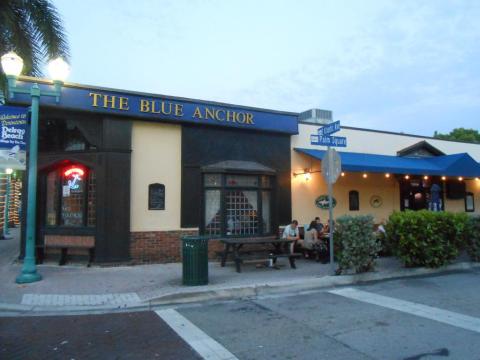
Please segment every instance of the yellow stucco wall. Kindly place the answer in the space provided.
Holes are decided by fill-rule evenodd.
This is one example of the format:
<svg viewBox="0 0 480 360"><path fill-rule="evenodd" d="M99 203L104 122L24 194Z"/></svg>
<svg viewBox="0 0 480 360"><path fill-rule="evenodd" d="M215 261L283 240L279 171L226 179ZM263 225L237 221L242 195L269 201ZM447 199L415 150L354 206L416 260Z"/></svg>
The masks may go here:
<svg viewBox="0 0 480 360"><path fill-rule="evenodd" d="M369 173L367 179L363 178L361 173L352 173L346 172L344 177L340 177L333 188L334 196L337 201L337 205L334 209L334 218L347 214L353 215L368 214L373 215L377 224L386 218L395 210L400 210L399 197L399 190L398 183L393 177L387 178L382 174L375 174ZM318 215L325 222L328 218L328 210L324 210L317 208L314 202L318 196L328 193L326 184L320 172L312 174L311 180L306 181L304 175L292 176L292 210L293 218L297 219L302 225L308 223ZM303 172L304 168L312 167L313 170L319 170L321 165L320 161L311 160L308 156L293 152L292 155L292 173ZM349 211L348 195L350 190L355 190L359 192L360 207L359 211ZM371 207L370 200L373 195L381 196L382 201L382 205L377 208Z"/></svg>
<svg viewBox="0 0 480 360"><path fill-rule="evenodd" d="M131 192L131 231L163 231L180 229L181 169L181 126L175 125L154 123L133 121L132 138ZM165 185L166 195L165 210L148 210L148 186L152 183L160 183Z"/></svg>
<svg viewBox="0 0 480 360"><path fill-rule="evenodd" d="M480 214L480 181L472 180L466 180L466 191L474 194L474 203L475 209L474 214ZM445 199L445 210L455 212L465 212L465 199L452 200L454 199Z"/></svg>

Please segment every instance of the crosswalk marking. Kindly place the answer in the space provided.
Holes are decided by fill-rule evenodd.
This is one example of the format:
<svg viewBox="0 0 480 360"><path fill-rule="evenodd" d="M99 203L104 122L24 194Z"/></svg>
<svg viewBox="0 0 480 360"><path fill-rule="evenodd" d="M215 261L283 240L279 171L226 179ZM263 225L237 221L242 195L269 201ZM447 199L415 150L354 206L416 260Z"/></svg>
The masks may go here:
<svg viewBox="0 0 480 360"><path fill-rule="evenodd" d="M142 302L137 293L119 293L117 294L108 294L86 295L72 295L50 294L23 294L21 305L48 306L83 306L106 305L118 305L118 306Z"/></svg>
<svg viewBox="0 0 480 360"><path fill-rule="evenodd" d="M155 311L157 315L165 321L172 329L202 357L209 360L239 360L219 343L213 339L174 309L166 309Z"/></svg>
<svg viewBox="0 0 480 360"><path fill-rule="evenodd" d="M340 289L332 290L328 291L329 293L372 304L395 310L414 315L443 323L461 328L479 333L480 333L480 318L470 316L417 303L398 299L360 290L353 288L342 288Z"/></svg>

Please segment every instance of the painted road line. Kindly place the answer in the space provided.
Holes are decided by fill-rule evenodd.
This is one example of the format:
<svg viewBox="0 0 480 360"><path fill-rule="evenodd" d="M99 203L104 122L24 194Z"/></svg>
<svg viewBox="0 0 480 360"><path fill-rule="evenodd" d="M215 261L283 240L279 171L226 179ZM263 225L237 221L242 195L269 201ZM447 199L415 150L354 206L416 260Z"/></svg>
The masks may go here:
<svg viewBox="0 0 480 360"><path fill-rule="evenodd" d="M480 318L470 316L417 303L398 299L356 289L352 288L341 288L343 289L332 290L327 292L337 295L387 308L414 315L443 323L468 330L480 333Z"/></svg>
<svg viewBox="0 0 480 360"><path fill-rule="evenodd" d="M21 303L23 305L46 306L84 306L107 305L118 305L118 306L135 303L140 303L141 300L137 293L118 293L116 294L79 295L44 294L24 294Z"/></svg>
<svg viewBox="0 0 480 360"><path fill-rule="evenodd" d="M173 309L166 309L155 311L159 317L163 320L188 344L201 356L205 359L214 360L233 360L238 359L220 344L175 310Z"/></svg>

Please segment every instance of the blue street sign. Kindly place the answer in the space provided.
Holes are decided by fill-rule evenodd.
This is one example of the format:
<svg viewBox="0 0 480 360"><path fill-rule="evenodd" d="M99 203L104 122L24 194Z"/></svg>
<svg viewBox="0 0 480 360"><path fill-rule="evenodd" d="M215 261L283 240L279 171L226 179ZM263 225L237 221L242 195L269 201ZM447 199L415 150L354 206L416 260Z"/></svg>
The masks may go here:
<svg viewBox="0 0 480 360"><path fill-rule="evenodd" d="M329 136L325 136L311 135L311 145L333 146L336 147L346 147L347 145L347 141L346 137Z"/></svg>
<svg viewBox="0 0 480 360"><path fill-rule="evenodd" d="M318 136L326 136L337 132L340 131L340 121L335 121L335 122L328 124L318 129Z"/></svg>

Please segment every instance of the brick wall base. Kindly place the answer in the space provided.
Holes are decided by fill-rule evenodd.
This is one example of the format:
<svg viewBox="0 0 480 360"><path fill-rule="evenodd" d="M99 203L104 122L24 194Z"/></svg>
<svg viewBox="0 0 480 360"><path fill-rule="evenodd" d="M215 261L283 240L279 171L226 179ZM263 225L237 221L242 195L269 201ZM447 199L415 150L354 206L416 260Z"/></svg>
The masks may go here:
<svg viewBox="0 0 480 360"><path fill-rule="evenodd" d="M144 232L131 232L130 247L130 254L132 263L136 264L149 263L158 263L181 262L181 237L189 235L198 235L198 231L184 230L179 231L166 231ZM211 240L209 243L209 259L218 259L218 252L223 251L223 244L217 240Z"/></svg>

